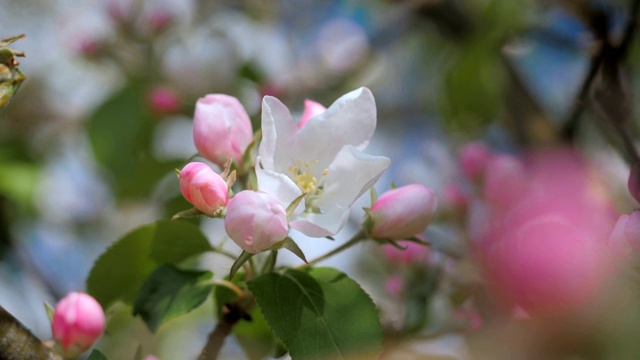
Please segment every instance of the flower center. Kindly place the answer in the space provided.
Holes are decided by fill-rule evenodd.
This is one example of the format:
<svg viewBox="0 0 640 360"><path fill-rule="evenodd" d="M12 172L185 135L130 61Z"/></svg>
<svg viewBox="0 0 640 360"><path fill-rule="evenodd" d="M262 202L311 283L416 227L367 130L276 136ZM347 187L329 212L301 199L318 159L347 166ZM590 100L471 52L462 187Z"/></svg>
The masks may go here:
<svg viewBox="0 0 640 360"><path fill-rule="evenodd" d="M328 169L325 169L321 174L320 180L318 180L311 171L311 166L319 162L315 160L308 162L303 162L299 159L294 166L290 166L289 171L292 175L292 179L303 192L307 194L306 198L307 210L314 210L313 205L313 200L317 198L322 193L323 187L323 178L328 174Z"/></svg>

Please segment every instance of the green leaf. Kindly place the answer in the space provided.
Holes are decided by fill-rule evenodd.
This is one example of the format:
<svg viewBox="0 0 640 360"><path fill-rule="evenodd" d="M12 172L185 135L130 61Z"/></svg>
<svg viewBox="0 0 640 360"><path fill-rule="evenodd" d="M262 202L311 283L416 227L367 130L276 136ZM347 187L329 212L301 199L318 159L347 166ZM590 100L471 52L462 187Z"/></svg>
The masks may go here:
<svg viewBox="0 0 640 360"><path fill-rule="evenodd" d="M188 313L204 302L211 291L212 285L206 281L214 275L208 271L191 271L181 270L169 265L163 265L156 269L144 282L133 304L133 314L141 316L151 331L155 332L161 324L174 317Z"/></svg>
<svg viewBox="0 0 640 360"><path fill-rule="evenodd" d="M259 307L255 306L249 313L250 321L241 320L233 327L233 335L237 338L238 342L243 349L250 360L258 360L263 359L269 355L274 356L277 349L277 341L271 329L265 319Z"/></svg>
<svg viewBox="0 0 640 360"><path fill-rule="evenodd" d="M327 359L376 358L382 352L382 332L377 310L372 300L360 287L357 283L341 272L331 268L314 268L309 271L289 270L283 274L271 273L257 278L247 283L255 298L265 318L278 338L280 338L289 351L293 359Z"/></svg>
<svg viewBox="0 0 640 360"><path fill-rule="evenodd" d="M103 353L96 349L93 349L88 358L86 359L89 360L108 360L106 356Z"/></svg>
<svg viewBox="0 0 640 360"><path fill-rule="evenodd" d="M87 280L87 290L106 310L115 300L133 297L146 277L150 274L157 265L149 256L156 229L155 223L138 228L117 241L102 254L94 264Z"/></svg>
<svg viewBox="0 0 640 360"><path fill-rule="evenodd" d="M144 281L160 263L178 263L190 257L212 249L208 242L197 226L186 222L162 220L158 222L140 227L129 233L116 242L103 253L94 264L87 280L87 290L105 309L116 300L131 301Z"/></svg>
<svg viewBox="0 0 640 360"><path fill-rule="evenodd" d="M156 223L156 231L151 249L151 258L160 263L170 263L174 264L182 261L192 256L213 250L207 238L204 236L199 227L188 222L163 220Z"/></svg>

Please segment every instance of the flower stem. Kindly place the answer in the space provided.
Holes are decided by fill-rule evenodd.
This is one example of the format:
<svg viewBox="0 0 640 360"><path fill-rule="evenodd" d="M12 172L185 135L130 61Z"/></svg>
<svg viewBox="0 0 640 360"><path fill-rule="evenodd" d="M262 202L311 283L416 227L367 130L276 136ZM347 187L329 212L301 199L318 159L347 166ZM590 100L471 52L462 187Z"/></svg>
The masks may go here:
<svg viewBox="0 0 640 360"><path fill-rule="evenodd" d="M354 234L352 238L344 244L325 254L310 261L309 262L298 267L298 269L303 269L311 266L326 259L347 249L351 247L361 241L367 238L367 236L363 228L355 234Z"/></svg>
<svg viewBox="0 0 640 360"><path fill-rule="evenodd" d="M212 332L210 333L206 344L198 358L198 360L216 360L226 338L231 333L233 326L245 316L243 311L238 307L225 307L225 313L220 320Z"/></svg>

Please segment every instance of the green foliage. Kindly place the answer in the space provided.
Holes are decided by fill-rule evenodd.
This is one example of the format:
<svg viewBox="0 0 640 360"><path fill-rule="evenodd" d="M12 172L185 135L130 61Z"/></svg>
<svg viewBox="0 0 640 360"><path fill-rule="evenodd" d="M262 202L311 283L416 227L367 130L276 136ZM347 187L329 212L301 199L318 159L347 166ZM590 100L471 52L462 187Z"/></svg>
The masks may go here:
<svg viewBox="0 0 640 360"><path fill-rule="evenodd" d="M9 160L10 161L4 161L0 158L0 194L6 195L9 199L25 208L29 208L32 206L33 192L37 184L40 172L36 164L26 162Z"/></svg>
<svg viewBox="0 0 640 360"><path fill-rule="evenodd" d="M107 360L107 358L103 353L96 349L93 349L88 358L86 359L89 360Z"/></svg>
<svg viewBox="0 0 640 360"><path fill-rule="evenodd" d="M141 316L151 331L155 332L161 324L174 317L185 314L197 307L205 301L212 289L212 284L206 282L214 275L207 271L185 271L170 265L161 265L143 283L133 303L133 314Z"/></svg>
<svg viewBox="0 0 640 360"><path fill-rule="evenodd" d="M338 270L327 268L316 268L308 271L288 270L283 274L273 273L261 276L247 283L249 288L254 295L266 320L277 337L282 341L289 351L293 359L324 359L375 358L382 352L382 330L379 322L377 309L369 296L361 289L357 283Z"/></svg>
<svg viewBox="0 0 640 360"><path fill-rule="evenodd" d="M524 28L527 22L530 4L526 1L507 1L492 0L474 3L475 8L476 24L483 24L467 39L458 48L453 60L448 62L442 85L441 95L439 101L442 114L444 119L451 129L468 133L477 131L491 122L496 120L502 107L504 101L507 72L502 54L502 50L506 42Z"/></svg>
<svg viewBox="0 0 640 360"><path fill-rule="evenodd" d="M172 171L181 164L174 162L168 162L164 163L157 160L151 155L152 132L157 122L151 115L146 106L145 91L145 86L140 84L134 84L125 88L103 104L96 111L88 123L88 131L96 159L110 172L114 190L118 197L144 197L148 195L157 181L163 176Z"/></svg>
<svg viewBox="0 0 640 360"><path fill-rule="evenodd" d="M197 226L186 222L161 220L155 223L142 226L124 236L105 251L94 264L87 280L87 290L105 309L116 300L132 301L138 290L148 276L162 263L176 264L192 256L212 249Z"/></svg>

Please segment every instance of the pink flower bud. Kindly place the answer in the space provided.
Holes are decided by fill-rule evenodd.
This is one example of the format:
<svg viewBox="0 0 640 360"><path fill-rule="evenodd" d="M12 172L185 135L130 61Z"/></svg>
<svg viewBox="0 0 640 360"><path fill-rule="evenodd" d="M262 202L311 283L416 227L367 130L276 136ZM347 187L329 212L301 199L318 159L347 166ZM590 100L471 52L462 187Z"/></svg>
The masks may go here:
<svg viewBox="0 0 640 360"><path fill-rule="evenodd" d="M171 114L177 112L180 108L180 100L176 92L168 88L156 87L151 90L148 94L148 103L150 107L152 112L156 114Z"/></svg>
<svg viewBox="0 0 640 360"><path fill-rule="evenodd" d="M623 256L633 252L640 252L640 211L635 211L629 215L624 214L619 217L608 241L609 248L614 252L614 254Z"/></svg>
<svg viewBox="0 0 640 360"><path fill-rule="evenodd" d="M404 279L399 276L391 276L385 281L384 290L385 292L392 297L396 298L400 298L403 293L405 285Z"/></svg>
<svg viewBox="0 0 640 360"><path fill-rule="evenodd" d="M370 233L374 238L383 238L399 240L412 237L424 231L427 226L430 222L437 207L437 201L434 191L424 185L416 184L412 184L388 191L378 198L372 206L370 211L373 223Z"/></svg>
<svg viewBox="0 0 640 360"><path fill-rule="evenodd" d="M298 128L300 129L307 123L309 119L326 111L326 107L319 103L311 100L306 99L304 105L305 105L305 109L302 115Z"/></svg>
<svg viewBox="0 0 640 360"><path fill-rule="evenodd" d="M401 241L397 243L406 249L400 249L390 244L386 244L381 247L388 262L392 264L403 264L408 265L413 264L427 266L430 258L430 249L425 245L410 241Z"/></svg>
<svg viewBox="0 0 640 360"><path fill-rule="evenodd" d="M630 193L636 201L640 202L640 164L636 164L632 165L630 169L630 173L628 181L628 189Z"/></svg>
<svg viewBox="0 0 640 360"><path fill-rule="evenodd" d="M101 335L105 327L105 318L103 310L99 303L92 297L84 293L72 292L66 296L56 305L53 316L52 327L53 337L62 348L62 351L65 355L76 356L90 348L93 344Z"/></svg>
<svg viewBox="0 0 640 360"><path fill-rule="evenodd" d="M482 142L473 142L464 146L459 153L459 159L462 170L465 176L470 180L474 181L483 175L487 165L492 156L491 150Z"/></svg>
<svg viewBox="0 0 640 360"><path fill-rule="evenodd" d="M258 191L245 190L240 192L228 201L225 219L225 229L230 238L234 240L242 249L250 253L257 253L268 249L278 242L286 238L289 230L285 206L274 197L267 193Z"/></svg>
<svg viewBox="0 0 640 360"><path fill-rule="evenodd" d="M251 122L245 109L236 98L221 94L210 94L197 100L194 118L193 138L196 147L203 157L222 167L232 158L237 163L241 162L243 154L253 139L253 132Z"/></svg>
<svg viewBox="0 0 640 360"><path fill-rule="evenodd" d="M451 184L446 185L443 192L443 200L445 206L455 211L461 211L463 212L467 210L470 204L470 200L469 196L459 185L454 183L449 183Z"/></svg>
<svg viewBox="0 0 640 360"><path fill-rule="evenodd" d="M214 216L218 210L227 204L228 196L228 188L226 182L206 164L199 162L193 162L186 165L180 172L180 188L182 193L186 200L203 213L209 216Z"/></svg>

